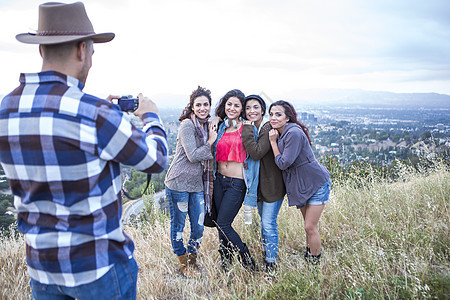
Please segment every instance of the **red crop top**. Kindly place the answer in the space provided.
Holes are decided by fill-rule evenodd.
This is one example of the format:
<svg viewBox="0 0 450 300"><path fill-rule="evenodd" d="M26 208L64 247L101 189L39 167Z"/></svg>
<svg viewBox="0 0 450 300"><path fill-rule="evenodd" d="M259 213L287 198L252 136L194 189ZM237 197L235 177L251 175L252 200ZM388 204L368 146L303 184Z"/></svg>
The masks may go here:
<svg viewBox="0 0 450 300"><path fill-rule="evenodd" d="M236 131L232 132L225 132L222 137L217 144L216 159L217 162L224 162L233 161L243 163L245 160L247 155L241 136L243 125Z"/></svg>

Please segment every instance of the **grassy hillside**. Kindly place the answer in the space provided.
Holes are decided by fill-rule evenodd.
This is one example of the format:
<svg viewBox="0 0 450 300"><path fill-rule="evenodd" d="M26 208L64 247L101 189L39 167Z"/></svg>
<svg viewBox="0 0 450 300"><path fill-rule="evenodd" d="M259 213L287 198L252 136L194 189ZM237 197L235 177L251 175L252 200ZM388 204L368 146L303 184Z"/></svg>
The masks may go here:
<svg viewBox="0 0 450 300"><path fill-rule="evenodd" d="M433 172L419 172L406 169L399 173L399 181L392 183L377 179L369 174L357 184L349 181L334 185L330 204L326 207L320 223L323 244L323 259L320 266L313 267L305 263L302 256L305 245L301 212L293 208L288 208L286 200L279 215L280 244L279 269L273 277L264 272L247 272L237 262L230 272L225 273L220 270L216 229L206 228L199 258L204 270L203 279L183 279L178 270L177 260L172 251L169 239L169 218L151 211L148 221L138 226L127 226L125 230L134 239L136 246L135 255L140 267L138 286L138 299L317 299L448 299L450 294L450 236L449 232L450 176L449 170L441 164L434 167ZM22 238L3 237L0 242L0 299L30 299L29 279L26 273L24 242ZM262 266L263 260L259 239L258 218L255 213L253 225L246 226L243 221L243 214L239 214L235 222L237 230L248 245L258 264Z"/></svg>

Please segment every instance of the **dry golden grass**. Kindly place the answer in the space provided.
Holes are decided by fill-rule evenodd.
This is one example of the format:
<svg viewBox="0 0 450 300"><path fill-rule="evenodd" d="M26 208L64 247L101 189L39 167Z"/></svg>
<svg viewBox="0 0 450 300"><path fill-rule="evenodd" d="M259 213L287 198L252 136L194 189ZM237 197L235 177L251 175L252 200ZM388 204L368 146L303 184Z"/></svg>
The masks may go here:
<svg viewBox="0 0 450 300"><path fill-rule="evenodd" d="M278 217L280 240L279 265L277 273L272 276L262 271L251 273L235 263L229 272L221 272L216 229L206 228L198 259L203 268L203 276L199 279L185 279L180 274L176 257L172 251L169 238L169 218L160 215L148 223L137 226L128 226L124 229L132 238L136 244L135 256L140 267L138 282L138 299L407 299L411 298L436 299L449 299L450 279L449 251L450 245L449 224L450 174L447 169L440 167L427 177L417 173L408 175L405 182L390 183L374 182L362 187L342 184L333 188L331 202L326 207L320 223L323 246L323 258L319 267L314 267L305 263L302 256L305 242L301 212L293 208L288 208L286 200ZM8 237L1 240L0 249L0 299L31 299L26 272L24 243L22 239L16 240ZM253 225L244 225L242 214L238 214L234 224L260 267L263 263L260 244L259 218L255 213ZM184 238L188 237L186 227Z"/></svg>
<svg viewBox="0 0 450 300"><path fill-rule="evenodd" d="M18 240L12 237L2 237L0 240L0 299L32 299L31 294L31 290L29 286L29 278L27 271L25 253L25 242L21 236Z"/></svg>

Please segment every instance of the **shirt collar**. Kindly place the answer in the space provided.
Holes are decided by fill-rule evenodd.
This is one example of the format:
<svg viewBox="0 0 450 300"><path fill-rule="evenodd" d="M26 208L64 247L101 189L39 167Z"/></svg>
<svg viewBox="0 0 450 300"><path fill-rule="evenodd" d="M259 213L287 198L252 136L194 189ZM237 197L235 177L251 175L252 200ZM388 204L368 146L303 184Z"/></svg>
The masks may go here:
<svg viewBox="0 0 450 300"><path fill-rule="evenodd" d="M19 80L21 84L35 84L50 83L54 83L58 82L64 84L68 86L73 86L78 87L81 91L84 87L84 84L77 79L68 75L55 71L43 71L45 72L33 73L22 73Z"/></svg>

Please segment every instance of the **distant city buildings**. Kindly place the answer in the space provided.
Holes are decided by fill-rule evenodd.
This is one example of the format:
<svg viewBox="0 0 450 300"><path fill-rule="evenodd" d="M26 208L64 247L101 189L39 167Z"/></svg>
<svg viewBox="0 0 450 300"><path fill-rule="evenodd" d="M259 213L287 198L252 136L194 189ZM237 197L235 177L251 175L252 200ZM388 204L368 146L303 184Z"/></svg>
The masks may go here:
<svg viewBox="0 0 450 300"><path fill-rule="evenodd" d="M424 110L362 107L353 108L328 107L304 107L297 110L298 119L305 123L308 128L313 144L313 150L318 158L331 155L337 159L340 164L344 165L355 160L365 160L382 165L389 165L395 159L409 159L414 156L421 156L436 152L442 155L448 155L450 146L450 123L447 111L437 110ZM168 137L170 147L169 154L173 155L175 149L177 133L179 123L178 118L179 112L169 111L162 116Z"/></svg>
<svg viewBox="0 0 450 300"><path fill-rule="evenodd" d="M317 123L318 121L317 116L316 118L314 114L305 112L301 112L300 117L301 121L306 122L312 122Z"/></svg>
<svg viewBox="0 0 450 300"><path fill-rule="evenodd" d="M307 119L308 114L306 112L302 112L301 115L301 120L304 121Z"/></svg>

